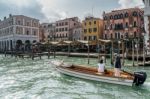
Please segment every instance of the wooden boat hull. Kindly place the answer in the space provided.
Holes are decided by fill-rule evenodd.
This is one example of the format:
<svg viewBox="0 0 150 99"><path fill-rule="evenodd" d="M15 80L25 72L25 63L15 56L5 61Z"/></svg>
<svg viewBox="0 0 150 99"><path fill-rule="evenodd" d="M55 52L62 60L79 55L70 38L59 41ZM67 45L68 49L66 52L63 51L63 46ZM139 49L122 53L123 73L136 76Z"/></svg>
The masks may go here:
<svg viewBox="0 0 150 99"><path fill-rule="evenodd" d="M115 77L114 75L114 71L112 70L106 70L104 74L99 74L97 70L97 68L84 66L74 65L67 63L62 62L64 61L51 61L51 64L55 65L57 70L61 73L67 75L76 77L85 79L90 80L103 82L108 83L123 85L131 86L134 85L142 85L145 81L147 77L147 74L144 72L138 72L132 73L134 74L124 71L121 72L121 76L119 77Z"/></svg>
<svg viewBox="0 0 150 99"><path fill-rule="evenodd" d="M133 80L129 80L120 78L114 78L102 76L98 76L87 74L77 72L71 71L68 70L60 67L55 68L61 73L67 75L71 76L85 79L95 81L97 81L109 83L123 85L132 86L133 84Z"/></svg>

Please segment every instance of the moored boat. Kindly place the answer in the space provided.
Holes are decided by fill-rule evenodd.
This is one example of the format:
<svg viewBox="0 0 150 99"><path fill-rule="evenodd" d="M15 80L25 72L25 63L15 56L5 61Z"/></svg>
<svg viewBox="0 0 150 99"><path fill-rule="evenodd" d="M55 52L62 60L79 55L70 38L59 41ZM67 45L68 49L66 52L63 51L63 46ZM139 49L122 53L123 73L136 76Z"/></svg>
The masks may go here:
<svg viewBox="0 0 150 99"><path fill-rule="evenodd" d="M64 61L59 61L55 60L50 62L52 63L51 64L55 65L57 70L61 73L67 75L76 77L90 80L103 82L115 84L131 86L136 85L138 85L136 86L144 84L145 80L146 82L147 74L144 72L140 72L130 73L126 71L121 71L121 76L119 77L115 77L114 75L114 71L112 70L105 69L105 73L103 74L98 73L97 68L95 67L90 67L78 65L75 65L63 62Z"/></svg>

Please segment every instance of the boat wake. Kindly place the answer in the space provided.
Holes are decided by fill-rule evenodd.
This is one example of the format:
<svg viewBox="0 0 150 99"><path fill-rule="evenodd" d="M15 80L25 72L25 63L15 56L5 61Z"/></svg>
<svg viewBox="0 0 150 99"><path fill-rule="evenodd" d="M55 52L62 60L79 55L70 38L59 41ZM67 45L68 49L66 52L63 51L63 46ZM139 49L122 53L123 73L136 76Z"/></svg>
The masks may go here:
<svg viewBox="0 0 150 99"><path fill-rule="evenodd" d="M144 88L149 90L150 88L150 82L145 82L143 86Z"/></svg>

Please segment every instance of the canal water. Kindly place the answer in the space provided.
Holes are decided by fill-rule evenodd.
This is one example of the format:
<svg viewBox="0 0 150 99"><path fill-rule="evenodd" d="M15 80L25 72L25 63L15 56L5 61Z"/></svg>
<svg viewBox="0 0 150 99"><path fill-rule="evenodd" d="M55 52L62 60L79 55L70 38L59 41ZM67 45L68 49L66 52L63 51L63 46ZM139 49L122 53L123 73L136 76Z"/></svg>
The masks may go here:
<svg viewBox="0 0 150 99"><path fill-rule="evenodd" d="M42 57L42 60L38 59L38 58L34 60L29 59L13 58L9 56L8 57L4 57L4 55L0 55L0 99L150 99L150 67L122 67L126 70L131 71L143 71L147 72L148 76L148 78L146 82L143 86L137 87L132 87L117 85L98 82L90 81L63 75L56 71L53 65L49 64L49 61L54 59L53 58L49 59L46 58L48 57ZM71 58L59 56L58 58L58 55L56 59L62 59L65 61L78 64L83 64L87 65L87 59L85 58ZM94 59L90 59L90 65L95 66L96 66L98 60ZM108 69L112 67L108 66ZM107 60L108 64L109 65L109 60L108 62Z"/></svg>

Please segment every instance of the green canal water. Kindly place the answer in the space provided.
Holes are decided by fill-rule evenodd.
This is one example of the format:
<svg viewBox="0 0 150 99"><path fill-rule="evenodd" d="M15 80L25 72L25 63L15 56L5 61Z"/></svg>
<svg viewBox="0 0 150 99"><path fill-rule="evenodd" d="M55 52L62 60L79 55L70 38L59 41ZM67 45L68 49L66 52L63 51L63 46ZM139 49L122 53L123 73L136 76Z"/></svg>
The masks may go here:
<svg viewBox="0 0 150 99"><path fill-rule="evenodd" d="M50 60L53 60L53 58L49 59L46 58L48 57L42 57L42 60L37 59L33 60L29 59L13 58L9 56L8 57L4 57L4 55L0 55L0 99L150 99L150 67L122 67L126 70L131 71L146 71L148 75L148 78L146 82L143 86L137 87L132 87L117 85L104 83L85 80L68 76L63 75L56 71L54 67L50 64L49 63ZM87 65L87 59L85 58L72 58L62 57L60 56L55 59L62 59L65 61L74 63L79 64L83 64ZM97 64L97 60L95 59L91 59L90 61L90 65L95 66L97 66L94 64Z"/></svg>

